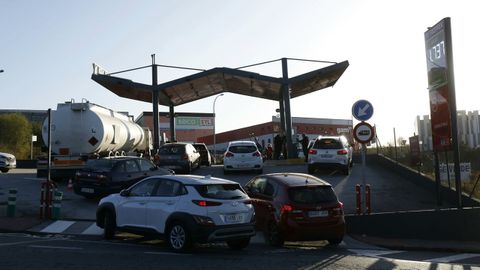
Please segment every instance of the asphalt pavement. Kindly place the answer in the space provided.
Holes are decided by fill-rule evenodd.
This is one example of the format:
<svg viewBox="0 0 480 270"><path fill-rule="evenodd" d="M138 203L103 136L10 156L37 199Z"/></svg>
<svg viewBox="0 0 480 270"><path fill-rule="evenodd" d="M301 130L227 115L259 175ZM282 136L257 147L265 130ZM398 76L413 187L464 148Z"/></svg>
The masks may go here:
<svg viewBox="0 0 480 270"><path fill-rule="evenodd" d="M422 209L431 209L436 207L434 194L398 177L378 168L368 167L362 172L360 166L354 166L351 175L346 176L334 171L323 171L315 175L330 182L341 200L345 205L345 212L350 215L355 213L355 185L363 181L361 174L365 175L373 187L372 198L372 210L377 212L388 211L402 211ZM39 192L42 179L37 179L33 170L27 169L17 169L5 174L0 174L0 232L33 233L43 234L42 229L55 222L51 220L43 220L39 218ZM456 252L469 252L480 253L480 243L474 242L450 241L433 241L414 239L385 239L359 235L350 235L348 239L349 243L359 243L392 249L419 250L436 250ZM94 222L97 201L89 200L75 194L67 188L67 183L59 183L59 190L64 191L64 200L62 201L61 220L71 222L65 224L73 224L79 222ZM280 163L267 163L264 169L265 173L284 171L306 172L306 166L297 162L289 163L284 161ZM8 190L13 186L17 187L18 194L15 217L7 217ZM210 174L215 177L225 177L220 167L203 167L194 173L204 175ZM235 174L227 177L243 185L255 175L247 174ZM89 229L99 234L101 229Z"/></svg>

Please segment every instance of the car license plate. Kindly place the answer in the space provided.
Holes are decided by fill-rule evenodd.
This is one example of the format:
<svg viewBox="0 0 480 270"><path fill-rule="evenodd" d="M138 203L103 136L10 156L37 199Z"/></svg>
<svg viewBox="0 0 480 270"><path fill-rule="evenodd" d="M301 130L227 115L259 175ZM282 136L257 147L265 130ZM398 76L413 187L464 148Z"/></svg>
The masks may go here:
<svg viewBox="0 0 480 270"><path fill-rule="evenodd" d="M328 154L323 154L319 156L322 158L332 158L332 155Z"/></svg>
<svg viewBox="0 0 480 270"><path fill-rule="evenodd" d="M242 163L244 164L239 164L238 167L241 168L245 168L250 167L250 165L246 163Z"/></svg>
<svg viewBox="0 0 480 270"><path fill-rule="evenodd" d="M309 211L308 214L308 216L312 218L315 217L327 217L328 215L328 211Z"/></svg>
<svg viewBox="0 0 480 270"><path fill-rule="evenodd" d="M243 215L241 214L233 214L229 215L225 215L225 222L228 223L242 223L243 221Z"/></svg>
<svg viewBox="0 0 480 270"><path fill-rule="evenodd" d="M81 192L88 193L94 194L92 193L94 193L94 189L92 188L81 188Z"/></svg>

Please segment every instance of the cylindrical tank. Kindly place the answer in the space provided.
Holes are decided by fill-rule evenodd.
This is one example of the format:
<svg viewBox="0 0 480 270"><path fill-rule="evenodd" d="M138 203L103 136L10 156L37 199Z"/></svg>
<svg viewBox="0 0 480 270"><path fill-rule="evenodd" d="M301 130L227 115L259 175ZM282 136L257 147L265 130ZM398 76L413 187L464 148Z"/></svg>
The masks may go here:
<svg viewBox="0 0 480 270"><path fill-rule="evenodd" d="M99 154L120 151L128 152L136 150L146 150L149 144L147 130L145 130L137 124L128 116L89 102L76 103L70 102L57 105L57 110L52 112L52 152L61 155L74 155ZM47 144L48 131L48 118L44 122L42 130L44 142Z"/></svg>

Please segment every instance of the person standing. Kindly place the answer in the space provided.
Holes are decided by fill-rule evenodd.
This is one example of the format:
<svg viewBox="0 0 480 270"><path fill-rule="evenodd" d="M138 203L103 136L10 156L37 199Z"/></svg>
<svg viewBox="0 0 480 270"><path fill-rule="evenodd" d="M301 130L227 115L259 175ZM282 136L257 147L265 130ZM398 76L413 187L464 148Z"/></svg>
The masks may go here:
<svg viewBox="0 0 480 270"><path fill-rule="evenodd" d="M303 132L302 137L302 139L300 141L302 146L303 154L304 152L305 161L309 160L308 159L308 151L309 137L304 134Z"/></svg>
<svg viewBox="0 0 480 270"><path fill-rule="evenodd" d="M277 134L274 138L274 145L273 152L274 150L273 158L276 160L278 160L281 152L282 146L282 140L280 134Z"/></svg>

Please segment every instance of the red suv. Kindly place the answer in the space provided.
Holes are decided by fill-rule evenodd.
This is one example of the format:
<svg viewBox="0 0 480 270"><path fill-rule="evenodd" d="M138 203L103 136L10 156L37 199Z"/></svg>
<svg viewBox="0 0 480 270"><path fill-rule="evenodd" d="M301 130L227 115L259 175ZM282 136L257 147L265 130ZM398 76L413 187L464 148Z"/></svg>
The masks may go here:
<svg viewBox="0 0 480 270"><path fill-rule="evenodd" d="M282 246L285 241L306 241L327 240L332 245L336 245L341 242L345 234L345 223L343 205L338 199L334 191L329 183L311 175L298 173L276 173L257 176L250 180L245 187L246 192L251 198L255 209L257 229L261 230L265 233L266 239L272 246Z"/></svg>

